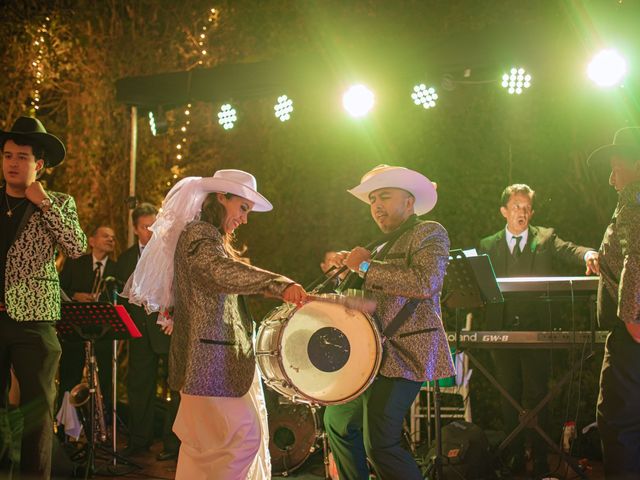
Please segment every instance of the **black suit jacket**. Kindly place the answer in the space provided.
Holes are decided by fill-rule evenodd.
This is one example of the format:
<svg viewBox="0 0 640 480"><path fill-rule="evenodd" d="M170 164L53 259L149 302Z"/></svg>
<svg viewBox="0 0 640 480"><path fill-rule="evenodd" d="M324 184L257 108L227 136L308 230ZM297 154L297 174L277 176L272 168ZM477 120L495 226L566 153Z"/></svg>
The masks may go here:
<svg viewBox="0 0 640 480"><path fill-rule="evenodd" d="M169 354L169 348L170 336L163 333L160 326L156 323L157 317L157 312L151 315L147 315L144 308L130 304L125 297L119 297L119 303L124 305L144 337L147 337L150 345L154 353L164 355ZM125 284L135 269L139 258L139 247L136 242L134 245L121 254L118 260L116 277Z"/></svg>
<svg viewBox="0 0 640 480"><path fill-rule="evenodd" d="M87 293L91 293L94 281L93 263L92 254L90 253L81 256L75 259L67 259L60 274L60 286L67 295L71 298L76 292ZM107 258L107 262L104 267L103 274L103 278L111 276L116 277L116 262ZM105 292L100 298L101 301L110 301L109 297Z"/></svg>
<svg viewBox="0 0 640 480"><path fill-rule="evenodd" d="M584 267L584 256L590 249L561 239L557 236L552 228L529 226L528 238L525 247L529 252L520 259L529 262L522 268L523 276L550 276L567 274L567 270L573 267ZM513 296L511 300L507 299L504 304L494 304L487 307L486 314L486 328L497 330L505 329L524 330L544 330L546 326L540 319L548 316L548 308L540 302L522 301ZM478 251L489 255L497 277L508 277L507 261L511 255L506 239L506 234L504 228L498 232L481 240Z"/></svg>

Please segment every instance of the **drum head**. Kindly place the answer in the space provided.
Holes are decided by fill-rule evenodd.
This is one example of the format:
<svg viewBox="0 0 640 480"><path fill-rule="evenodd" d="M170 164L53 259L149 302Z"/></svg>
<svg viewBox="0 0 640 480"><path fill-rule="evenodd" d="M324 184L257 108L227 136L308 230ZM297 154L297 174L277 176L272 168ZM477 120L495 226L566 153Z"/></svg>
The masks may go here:
<svg viewBox="0 0 640 480"><path fill-rule="evenodd" d="M313 301L306 304L291 317L283 332L281 356L282 367L293 385L305 396L320 404L335 404L345 402L360 394L369 384L375 375L380 362L381 352L380 339L369 317L359 311L347 309L342 305L324 302Z"/></svg>

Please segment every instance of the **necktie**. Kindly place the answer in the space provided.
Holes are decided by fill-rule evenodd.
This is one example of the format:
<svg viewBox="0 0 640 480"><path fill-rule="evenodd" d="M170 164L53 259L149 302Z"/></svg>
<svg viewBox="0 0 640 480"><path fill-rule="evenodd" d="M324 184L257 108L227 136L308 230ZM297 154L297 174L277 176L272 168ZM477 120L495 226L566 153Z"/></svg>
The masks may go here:
<svg viewBox="0 0 640 480"><path fill-rule="evenodd" d="M519 258L521 254L520 244L522 237L523 236L513 236L514 244L515 242L512 254L515 258Z"/></svg>
<svg viewBox="0 0 640 480"><path fill-rule="evenodd" d="M101 289L101 284L100 286L102 274L101 270L102 262L100 261L95 261L93 273L94 274L91 292L93 294L99 293Z"/></svg>

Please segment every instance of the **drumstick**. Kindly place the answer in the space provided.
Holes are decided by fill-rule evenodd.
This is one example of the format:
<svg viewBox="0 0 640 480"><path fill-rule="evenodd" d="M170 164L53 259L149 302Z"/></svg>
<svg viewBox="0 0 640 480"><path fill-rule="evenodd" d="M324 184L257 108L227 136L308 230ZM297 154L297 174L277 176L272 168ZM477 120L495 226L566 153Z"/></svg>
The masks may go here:
<svg viewBox="0 0 640 480"><path fill-rule="evenodd" d="M308 301L317 301L329 303L333 303L343 305L347 308L360 311L366 313L371 314L375 311L376 305L376 300L372 298L368 297L352 295L324 294L309 294L307 297Z"/></svg>

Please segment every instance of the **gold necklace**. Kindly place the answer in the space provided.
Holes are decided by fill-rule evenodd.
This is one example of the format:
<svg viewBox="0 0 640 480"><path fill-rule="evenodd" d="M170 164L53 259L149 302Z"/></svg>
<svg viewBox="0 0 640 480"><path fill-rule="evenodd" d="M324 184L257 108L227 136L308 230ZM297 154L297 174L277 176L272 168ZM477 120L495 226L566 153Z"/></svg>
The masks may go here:
<svg viewBox="0 0 640 480"><path fill-rule="evenodd" d="M5 191L5 203L6 201L7 210L6 215L11 218L13 215L13 211L14 211L27 201L27 199L25 198L12 208L11 207L9 203L8 196Z"/></svg>

